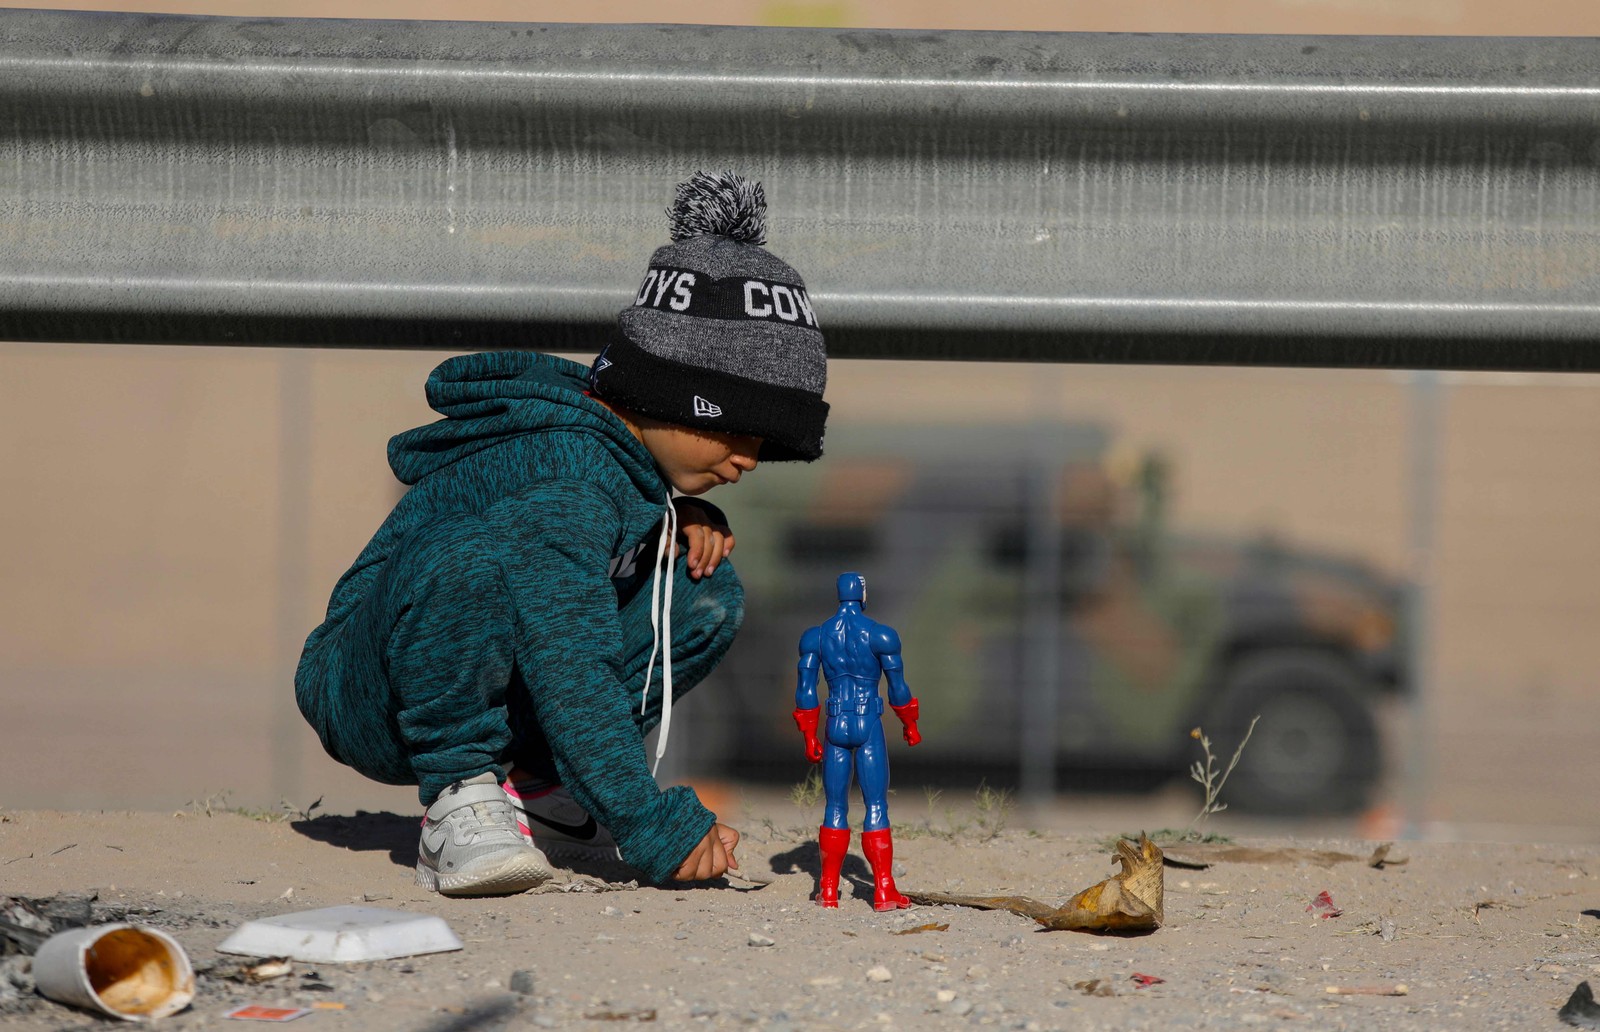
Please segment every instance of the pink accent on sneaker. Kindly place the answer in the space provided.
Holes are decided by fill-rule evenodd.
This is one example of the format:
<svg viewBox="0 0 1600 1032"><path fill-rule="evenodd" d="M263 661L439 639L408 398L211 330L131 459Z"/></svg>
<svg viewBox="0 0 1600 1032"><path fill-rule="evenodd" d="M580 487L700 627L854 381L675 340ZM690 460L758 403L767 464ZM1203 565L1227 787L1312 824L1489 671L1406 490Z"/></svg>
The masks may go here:
<svg viewBox="0 0 1600 1032"><path fill-rule="evenodd" d="M562 786L558 783L546 784L536 789L518 788L514 770L513 775L500 785L509 797L520 800L535 800L550 794Z"/></svg>

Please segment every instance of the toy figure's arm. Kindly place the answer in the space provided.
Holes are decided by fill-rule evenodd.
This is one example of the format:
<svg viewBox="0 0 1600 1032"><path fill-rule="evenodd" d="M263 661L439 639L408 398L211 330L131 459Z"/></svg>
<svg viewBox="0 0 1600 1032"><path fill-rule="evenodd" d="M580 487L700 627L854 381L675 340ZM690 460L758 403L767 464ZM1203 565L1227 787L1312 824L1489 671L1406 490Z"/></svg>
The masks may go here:
<svg viewBox="0 0 1600 1032"><path fill-rule="evenodd" d="M892 628L879 624L874 628L870 641L872 650L877 656L888 682L890 706L904 726L904 738L908 745L918 745L922 738L916 724L919 718L919 701L913 695L904 677L900 637Z"/></svg>
<svg viewBox="0 0 1600 1032"><path fill-rule="evenodd" d="M794 717L797 726L804 736L806 756L813 763L822 759L822 747L817 735L820 716L820 706L817 689L821 645L820 632L817 628L810 628L800 638Z"/></svg>

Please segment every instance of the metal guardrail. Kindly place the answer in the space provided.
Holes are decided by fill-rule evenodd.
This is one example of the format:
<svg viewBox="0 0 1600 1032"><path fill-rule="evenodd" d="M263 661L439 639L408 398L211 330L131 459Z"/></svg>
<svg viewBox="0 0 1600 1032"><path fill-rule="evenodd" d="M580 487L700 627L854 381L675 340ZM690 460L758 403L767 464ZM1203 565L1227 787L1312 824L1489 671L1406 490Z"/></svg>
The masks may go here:
<svg viewBox="0 0 1600 1032"><path fill-rule="evenodd" d="M1600 40L1161 36L268 20L4 10L0 35L0 339L590 348L635 290L651 248L663 242L671 185L696 167L735 167L765 180L772 207L771 247L806 274L834 355L1525 369L1600 368Z"/></svg>

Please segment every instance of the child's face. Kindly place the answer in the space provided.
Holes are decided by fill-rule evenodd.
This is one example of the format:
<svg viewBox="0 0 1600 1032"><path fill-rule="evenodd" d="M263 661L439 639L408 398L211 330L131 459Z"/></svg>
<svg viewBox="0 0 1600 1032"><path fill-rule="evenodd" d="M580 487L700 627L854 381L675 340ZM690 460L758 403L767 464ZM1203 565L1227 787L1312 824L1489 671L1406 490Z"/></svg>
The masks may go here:
<svg viewBox="0 0 1600 1032"><path fill-rule="evenodd" d="M690 428L641 418L638 430L641 439L669 483L684 495L699 495L721 484L737 482L743 474L755 469L763 438Z"/></svg>

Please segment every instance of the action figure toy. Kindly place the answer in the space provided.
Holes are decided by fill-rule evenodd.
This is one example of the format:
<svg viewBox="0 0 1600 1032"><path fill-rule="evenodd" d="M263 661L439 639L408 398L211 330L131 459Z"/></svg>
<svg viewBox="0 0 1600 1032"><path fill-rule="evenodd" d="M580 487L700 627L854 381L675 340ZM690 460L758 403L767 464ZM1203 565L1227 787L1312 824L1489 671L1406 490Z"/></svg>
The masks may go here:
<svg viewBox="0 0 1600 1032"><path fill-rule="evenodd" d="M853 765L866 810L861 845L875 875L874 908L880 912L910 907L912 902L897 890L892 875L893 849L886 800L889 778L887 748L882 722L883 702L877 690L881 675L888 677L890 705L904 726L904 740L913 747L922 740L917 727L919 706L904 678L900 639L895 630L863 614L867 593L863 576L847 572L838 578L839 609L829 620L804 632L800 640L795 720L804 737L807 759L822 763L826 808L819 835L822 869L816 901L824 907L838 907L838 881L851 836L847 821L847 797ZM820 710L817 689L819 668L828 684L826 746L818 737Z"/></svg>

